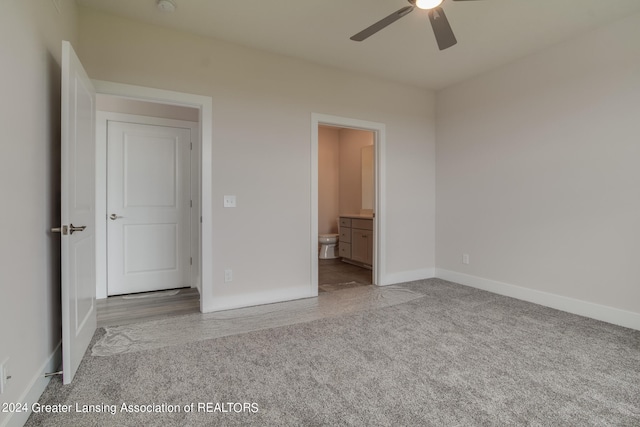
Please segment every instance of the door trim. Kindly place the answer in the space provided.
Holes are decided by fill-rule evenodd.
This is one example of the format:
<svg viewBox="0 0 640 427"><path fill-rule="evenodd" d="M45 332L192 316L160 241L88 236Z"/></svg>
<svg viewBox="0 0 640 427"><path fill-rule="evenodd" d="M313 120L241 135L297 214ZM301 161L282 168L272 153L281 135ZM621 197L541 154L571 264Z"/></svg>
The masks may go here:
<svg viewBox="0 0 640 427"><path fill-rule="evenodd" d="M201 219L200 236L200 257L199 261L201 282L199 287L200 295L200 308L201 312L211 311L213 305L213 270L214 266L213 253L213 236L212 158L213 116L213 101L211 97L133 85L96 80L92 80L97 93L166 104L192 107L200 110L200 128L199 132L200 140L200 198L201 202L200 209Z"/></svg>
<svg viewBox="0 0 640 427"><path fill-rule="evenodd" d="M384 183L386 182L386 162L385 158L386 148L386 137L385 124L349 118L315 113L311 113L311 198L310 202L311 208L311 246L310 250L311 256L311 283L310 296L318 296L318 172L318 125L325 125L344 128L349 128L374 132L374 159L375 163L374 172L374 208L375 216L373 220L374 228L373 268L372 273L373 284L380 286L386 284L386 275L385 266L386 256L385 252L386 230L384 220L379 220L385 218L386 190Z"/></svg>
<svg viewBox="0 0 640 427"><path fill-rule="evenodd" d="M199 193L200 184L198 179L199 173L199 153L200 143L198 122L194 122L104 111L96 111L96 277L96 299L103 299L108 297L107 223L107 169L107 130L109 121L183 128L191 129L191 140L195 143L190 153L190 190L194 205L190 213L189 247L194 261L190 273L189 286L200 288L201 279L199 265L199 226L195 231L192 225L199 225L200 208Z"/></svg>

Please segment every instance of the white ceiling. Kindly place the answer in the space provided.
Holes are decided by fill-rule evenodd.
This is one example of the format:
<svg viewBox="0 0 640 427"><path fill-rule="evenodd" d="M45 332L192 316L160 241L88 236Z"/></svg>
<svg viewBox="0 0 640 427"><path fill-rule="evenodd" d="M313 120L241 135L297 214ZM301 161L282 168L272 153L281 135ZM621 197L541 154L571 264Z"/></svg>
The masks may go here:
<svg viewBox="0 0 640 427"><path fill-rule="evenodd" d="M362 42L351 41L349 37L409 3L404 0L174 0L178 10L171 14L160 12L155 6L157 0L76 0L81 6L97 9L132 19L195 33L238 44L335 67L356 71L432 89L440 89L620 18L640 11L640 0L502 0L460 1L444 0L443 7L459 43L446 51L438 50L426 13L418 9Z"/></svg>

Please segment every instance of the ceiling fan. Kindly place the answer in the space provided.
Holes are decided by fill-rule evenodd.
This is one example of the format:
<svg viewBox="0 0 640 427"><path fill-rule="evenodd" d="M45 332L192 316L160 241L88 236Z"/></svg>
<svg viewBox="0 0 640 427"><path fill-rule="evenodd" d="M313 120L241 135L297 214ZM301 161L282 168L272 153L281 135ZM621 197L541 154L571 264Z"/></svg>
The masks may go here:
<svg viewBox="0 0 640 427"><path fill-rule="evenodd" d="M350 39L356 41L362 41L413 11L416 7L427 10L429 19L434 32L439 49L443 50L455 45L457 41L449 23L443 9L439 6L444 0L408 0L411 6L406 6L377 22L351 37ZM455 1L475 1L473 0L452 0Z"/></svg>

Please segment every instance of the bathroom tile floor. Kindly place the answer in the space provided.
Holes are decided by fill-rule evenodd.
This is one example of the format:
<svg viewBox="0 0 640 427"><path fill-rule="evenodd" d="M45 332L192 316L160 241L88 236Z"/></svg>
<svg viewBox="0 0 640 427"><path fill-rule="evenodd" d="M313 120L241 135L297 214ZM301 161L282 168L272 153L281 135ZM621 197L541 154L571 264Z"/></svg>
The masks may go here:
<svg viewBox="0 0 640 427"><path fill-rule="evenodd" d="M372 285L372 272L371 270L343 262L339 259L319 259L319 292L327 292L355 287Z"/></svg>

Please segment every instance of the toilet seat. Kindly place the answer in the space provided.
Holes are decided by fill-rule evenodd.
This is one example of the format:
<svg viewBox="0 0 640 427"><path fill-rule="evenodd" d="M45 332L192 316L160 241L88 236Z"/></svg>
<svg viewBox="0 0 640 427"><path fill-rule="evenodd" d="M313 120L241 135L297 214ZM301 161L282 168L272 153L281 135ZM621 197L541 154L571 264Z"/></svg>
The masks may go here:
<svg viewBox="0 0 640 427"><path fill-rule="evenodd" d="M319 234L319 240L321 243L324 242L330 243L333 242L337 242L337 240L339 236L339 234L330 233L328 234Z"/></svg>

